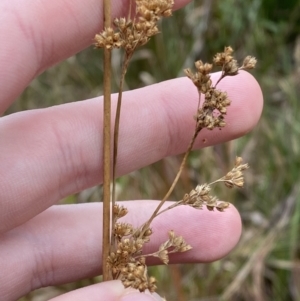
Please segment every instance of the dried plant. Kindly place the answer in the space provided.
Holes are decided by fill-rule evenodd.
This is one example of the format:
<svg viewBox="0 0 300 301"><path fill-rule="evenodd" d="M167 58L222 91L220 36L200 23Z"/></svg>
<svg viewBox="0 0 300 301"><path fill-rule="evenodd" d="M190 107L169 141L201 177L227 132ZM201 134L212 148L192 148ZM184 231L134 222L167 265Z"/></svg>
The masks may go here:
<svg viewBox="0 0 300 301"><path fill-rule="evenodd" d="M151 254L143 254L143 246L149 242L152 234L151 224L154 218L167 211L179 206L186 205L198 209L205 207L211 211L215 209L222 212L229 207L229 203L220 201L217 197L211 194L211 186L220 182L224 183L228 188L237 187L243 187L244 183L243 171L248 168L248 164L242 164L242 158L237 157L233 169L223 177L211 183L199 185L194 189L184 195L182 199L163 209L162 206L169 197L178 181L189 154L197 137L202 129L212 130L216 128L223 128L226 124L225 117L227 109L231 102L226 92L217 89L219 82L227 76L233 76L238 74L239 70L248 70L255 67L256 61L255 57L247 56L240 67L232 55L234 50L230 47L225 47L224 51L215 55L212 64L204 63L200 60L195 63L196 72L189 69L184 70L187 77L191 80L198 90L199 98L195 117L195 129L177 174L170 188L149 219L143 224L135 229L130 223L119 222L128 212L127 208L115 203L115 192L113 183L112 202L112 227L109 251L104 263L105 269L110 275L105 279L120 279L125 287L131 287L143 291L148 290L153 293L156 288L156 280L147 273L146 257L152 256L157 257L166 265L169 261L169 254L188 251L192 248L181 236L177 236L173 231L169 231L168 240L162 244L157 251ZM95 37L95 47L109 50L116 48L122 48L124 53L114 131L113 179L115 180L117 163L118 137L122 97L124 79L128 68L129 62L135 50L148 42L151 37L159 32L157 25L160 18L170 16L174 0L135 0L136 12L136 17L132 19L130 10L129 17L114 19L114 27L105 27L104 31ZM221 76L214 85L210 75L214 66L221 67Z"/></svg>
<svg viewBox="0 0 300 301"><path fill-rule="evenodd" d="M159 31L157 25L159 20L163 17L168 17L172 15L173 0L135 0L136 12L136 16L133 20L131 17L132 13L131 12L132 3L130 1L130 10L127 18L118 18L113 21L115 28L110 26L106 26L102 33L95 35L95 44L96 48L104 48L106 52L114 48L120 48L124 49L124 55L120 80L118 98L115 121L114 132L113 163L113 174L112 207L115 203L115 184L118 148L118 142L120 118L122 100L122 96L124 81L130 60L134 52L137 48L146 44L152 36L156 35ZM115 238L112 233L111 238L111 247L113 247ZM115 220L114 212L112 210L112 224L114 224ZM110 215L107 209L106 211L106 216Z"/></svg>
<svg viewBox="0 0 300 301"><path fill-rule="evenodd" d="M115 248L110 254L108 258L107 263L112 274L112 279L121 279L125 287L131 287L139 290L143 293L147 288L150 292L154 292L156 288L156 282L154 278L148 276L147 272L146 257L152 256L157 257L166 265L169 261L169 253L185 252L193 248L184 240L183 236L177 236L173 231L169 231L169 237L167 241L160 245L159 249L155 252L151 254L142 254L144 245L149 242L152 234L152 230L150 226L152 220L159 215L178 206L186 205L198 209L202 209L205 205L210 212L215 209L222 212L229 207L229 203L221 201L215 196L211 194L211 186L219 182L223 182L228 187L242 187L244 182L243 171L248 168L248 164L242 164L242 158L237 157L233 169L223 177L209 184L198 185L197 187L184 195L182 199L176 202L164 209L155 211L155 215L138 228L134 228L131 224L118 222L118 220L127 214L127 209L120 205L115 204L113 208L117 221L114 225L113 234L116 240Z"/></svg>

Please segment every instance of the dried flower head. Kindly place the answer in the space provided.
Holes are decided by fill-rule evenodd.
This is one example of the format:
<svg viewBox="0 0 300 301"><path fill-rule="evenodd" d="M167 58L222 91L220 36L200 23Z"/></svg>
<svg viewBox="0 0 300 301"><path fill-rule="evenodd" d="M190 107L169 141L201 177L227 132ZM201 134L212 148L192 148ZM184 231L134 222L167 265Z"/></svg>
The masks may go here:
<svg viewBox="0 0 300 301"><path fill-rule="evenodd" d="M227 64L233 60L233 55L232 57L233 51L233 49L229 46L228 46L224 48L224 52L218 53L214 56L213 61L213 63L217 66L222 66L222 67Z"/></svg>
<svg viewBox="0 0 300 301"><path fill-rule="evenodd" d="M247 164L242 164L242 158L240 157L236 157L235 164L234 168L224 176L224 177L220 180L224 182L227 187L231 188L234 186L239 187L243 187L244 185L244 180L243 171L249 168L249 165Z"/></svg>
<svg viewBox="0 0 300 301"><path fill-rule="evenodd" d="M113 29L114 28L109 27L107 28L105 28L100 34L96 34L95 39L95 46L98 48L105 48L107 49L118 48L122 47L123 43L122 39L121 38L120 33L115 33Z"/></svg>
<svg viewBox="0 0 300 301"><path fill-rule="evenodd" d="M114 227L114 234L118 239L119 241L122 237L130 235L133 231L133 228L131 224L125 223L115 223Z"/></svg>
<svg viewBox="0 0 300 301"><path fill-rule="evenodd" d="M212 64L202 64L204 63L200 60L196 62L195 63L195 67L196 65L197 72L193 73L190 69L185 69L184 71L188 78L189 77L197 88L199 92L203 93L204 94L211 88L212 82L209 74L212 68Z"/></svg>
<svg viewBox="0 0 300 301"><path fill-rule="evenodd" d="M164 264L168 264L169 262L169 254L172 253L180 252L184 252L188 251L192 249L192 247L188 244L186 242L182 236L176 236L174 231L172 230L170 231L169 232L169 238L165 243L161 244L158 251L149 255L156 257L160 258L160 259Z"/></svg>
<svg viewBox="0 0 300 301"><path fill-rule="evenodd" d="M136 0L136 16L133 20L124 18L117 18L114 20L115 32L113 28L106 28L102 33L95 35L95 44L96 48L105 48L109 49L116 48L124 48L127 57L131 56L136 48L146 44L152 36L156 35L159 31L157 26L158 22L161 17L168 17L172 15L172 8L174 4L174 0Z"/></svg>
<svg viewBox="0 0 300 301"><path fill-rule="evenodd" d="M199 104L200 106L201 94L204 94L205 98L200 109L199 106L195 117L196 121L196 136L204 128L211 130L215 128L223 128L226 124L225 120L225 115L227 112L227 108L231 102L226 93L215 88L223 78L227 76L232 76L237 74L240 69L250 69L255 67L256 59L250 56L246 57L242 66L239 68L238 64L232 55L234 50L229 46L224 48L224 52L217 53L213 59L213 64L222 67L222 72L220 78L213 87L209 72L210 73L213 67L212 64L204 63L200 60L195 63L196 71L194 74L190 69L185 69L184 71L186 75L193 83L197 88L199 95Z"/></svg>
<svg viewBox="0 0 300 301"><path fill-rule="evenodd" d="M170 17L172 14L172 8L174 4L174 0L136 0L137 10L137 12L143 16L144 17L149 15L149 14L154 16L158 18L163 17Z"/></svg>
<svg viewBox="0 0 300 301"><path fill-rule="evenodd" d="M217 197L210 195L211 188L210 185L212 184L202 184L204 185L199 185L189 193L184 195L183 200L179 203L183 205L188 205L196 209L202 209L204 205L205 206L206 206L208 210L212 211L215 208L220 211L222 211L230 205L226 202L221 202Z"/></svg>
<svg viewBox="0 0 300 301"><path fill-rule="evenodd" d="M244 59L243 64L241 67L241 69L251 69L255 68L257 62L256 58L251 56L248 56Z"/></svg>
<svg viewBox="0 0 300 301"><path fill-rule="evenodd" d="M156 290L156 281L154 277L148 277L147 272L147 266L143 263L137 261L132 263L128 263L121 271L120 278L126 288L131 287L140 291L143 292L146 290L150 290L148 291L153 292Z"/></svg>
<svg viewBox="0 0 300 301"><path fill-rule="evenodd" d="M117 219L119 219L123 217L128 213L128 209L123 206L121 206L117 204L115 204L113 208L113 212Z"/></svg>

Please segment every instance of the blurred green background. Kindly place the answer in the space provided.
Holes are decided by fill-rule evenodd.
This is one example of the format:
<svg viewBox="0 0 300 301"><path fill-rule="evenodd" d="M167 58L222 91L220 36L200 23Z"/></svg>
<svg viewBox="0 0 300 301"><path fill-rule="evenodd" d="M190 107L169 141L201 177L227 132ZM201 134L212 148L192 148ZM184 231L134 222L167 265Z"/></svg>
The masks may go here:
<svg viewBox="0 0 300 301"><path fill-rule="evenodd" d="M253 73L262 87L265 101L263 115L256 129L241 139L193 153L173 197L178 198L201 180L205 182L218 178L229 169L236 155L241 155L251 168L246 175L246 188L239 191L228 191L220 188L219 196L234 203L239 208L243 221L243 235L237 248L223 260L209 264L180 265L155 267L150 270L159 280L159 292L169 300L187 301L207 300L300 300L300 122L299 114L300 78L300 0L229 0L217 1L203 0L194 2L161 23L161 34L156 36L147 46L138 50L133 59L126 81L126 89L132 89L183 75L183 68L190 67L197 58L209 62L215 53L230 45L235 49L237 58L241 60L247 53L257 57L259 64ZM92 47L50 69L36 79L8 112L52 106L60 103L94 97L103 93L99 85L102 81L102 63L98 52ZM168 158L118 180L118 190L121 199L159 198L163 195L176 173L182 156ZM46 288L33 292L20 300L42 301L76 288L96 282L96 278L57 287ZM88 202L100 200L97 188L92 188L63 200L66 203ZM116 52L114 60L114 79L119 78L120 54Z"/></svg>

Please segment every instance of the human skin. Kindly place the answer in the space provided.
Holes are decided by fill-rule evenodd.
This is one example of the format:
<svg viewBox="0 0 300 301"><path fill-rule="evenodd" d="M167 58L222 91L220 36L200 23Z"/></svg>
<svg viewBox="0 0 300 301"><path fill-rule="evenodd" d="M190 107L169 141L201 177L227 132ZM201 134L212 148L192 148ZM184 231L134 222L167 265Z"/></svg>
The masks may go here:
<svg viewBox="0 0 300 301"><path fill-rule="evenodd" d="M102 204L55 205L62 198L102 182L101 172L102 166L102 97L41 109L16 113L0 118L0 295L3 300L15 300L36 288L70 282L100 274L102 270L100 260L101 256L102 224L100 219L102 212ZM94 36L102 27L102 8L99 0L72 0L38 1L1 0L0 5L0 92L0 114L4 112L24 90L33 79L46 69L89 46ZM118 167L119 176L153 163L166 156L184 153L194 130L193 117L198 100L197 91L187 78L179 78L125 93L122 110ZM170 262L209 262L220 259L231 251L238 241L241 233L241 221L238 211L232 205L223 213L182 207L168 212L153 221L153 237L145 252L153 251L166 239L167 231L172 229L194 247L191 251L173 256ZM195 149L232 140L249 132L257 123L261 114L263 99L259 85L249 73L241 72L237 76L225 78L217 87L227 92L232 103L226 116L226 127L221 130L201 132L195 144ZM117 280L77 290L52 299L56 301L75 300L142 300L155 300L158 296L145 295L132 290L125 290ZM130 210L126 220L138 226L147 219L157 204L157 201L134 201L123 203ZM113 17L126 15L127 2L114 0L113 5ZM187 0L177 0L175 4L176 9L188 4ZM112 96L114 110L116 104L116 95ZM215 82L219 74L212 74Z"/></svg>

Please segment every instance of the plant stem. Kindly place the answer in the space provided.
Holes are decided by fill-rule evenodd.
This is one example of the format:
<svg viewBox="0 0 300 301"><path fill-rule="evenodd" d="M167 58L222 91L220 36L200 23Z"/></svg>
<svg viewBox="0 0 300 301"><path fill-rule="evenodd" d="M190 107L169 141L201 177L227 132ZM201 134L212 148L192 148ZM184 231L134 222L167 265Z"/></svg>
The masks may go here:
<svg viewBox="0 0 300 301"><path fill-rule="evenodd" d="M112 196L112 205L113 209L116 201L115 193L116 175L117 158L118 154L118 143L119 133L120 117L122 101L122 96L125 77L128 68L129 62L131 55L125 54L124 59L122 66L121 76L120 80L118 98L116 113L114 128L114 137L113 158L113 175ZM114 213L112 209L112 215L111 221L112 228L116 221L116 219ZM111 234L111 239L110 244L112 248L115 244L115 238L112 232Z"/></svg>
<svg viewBox="0 0 300 301"><path fill-rule="evenodd" d="M111 176L110 172L111 158L110 148L111 136L111 50L104 48L104 84L104 93L103 126L103 238L102 255L103 277L103 281L110 280L110 272L106 263L109 255L110 243L110 186ZM104 27L111 27L111 5L110 0L104 0L103 9Z"/></svg>
<svg viewBox="0 0 300 301"><path fill-rule="evenodd" d="M222 72L220 77L214 86L214 88L216 88L220 81L226 76L225 73L224 68L224 64L222 67Z"/></svg>
<svg viewBox="0 0 300 301"><path fill-rule="evenodd" d="M146 231L149 226L153 220L159 213L159 211L165 202L169 197L174 189L179 179L184 167L189 154L191 151L193 147L195 141L201 129L200 127L200 129L196 129L188 147L188 148L181 163L179 170L171 186L166 194L155 210L150 218L145 224L142 231L141 236L145 233L142 232Z"/></svg>

